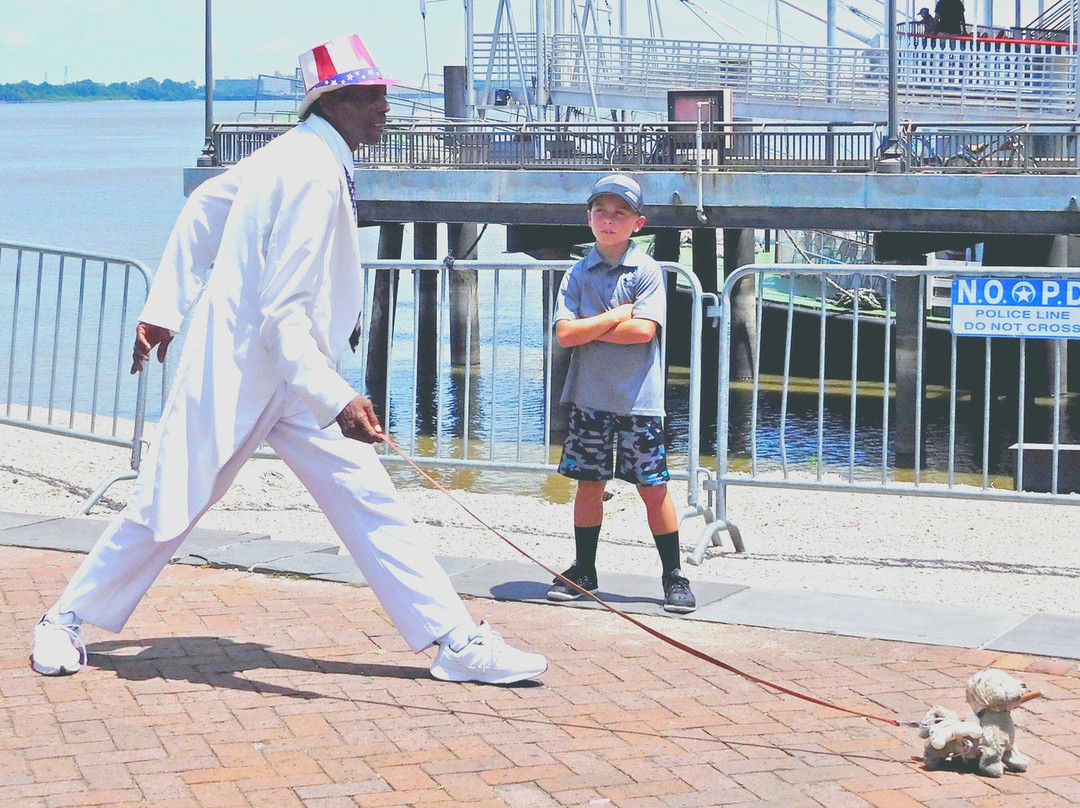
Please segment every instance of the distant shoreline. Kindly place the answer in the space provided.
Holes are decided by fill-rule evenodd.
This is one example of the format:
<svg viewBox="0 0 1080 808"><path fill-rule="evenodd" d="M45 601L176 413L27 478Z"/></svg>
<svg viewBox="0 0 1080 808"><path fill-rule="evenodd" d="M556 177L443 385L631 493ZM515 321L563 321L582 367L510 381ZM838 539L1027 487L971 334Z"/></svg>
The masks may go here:
<svg viewBox="0 0 1080 808"><path fill-rule="evenodd" d="M59 103L74 103L111 101L166 102L204 101L203 95L195 98L166 98L156 99L112 97L93 98L77 97L64 97L18 100L10 100L0 99L0 105L13 105ZM216 102L253 102L257 99L253 96L216 96L212 99ZM271 99L259 99L263 100L273 100Z"/></svg>
<svg viewBox="0 0 1080 808"><path fill-rule="evenodd" d="M135 83L123 82L103 84L88 80L59 84L21 82L0 84L0 103L10 104L17 103L70 102L116 100L151 101L178 101L201 100L205 99L205 86L196 84L194 80L186 82L178 82L168 79L161 81L151 78L145 78ZM258 93L259 79L224 79L214 82L214 101L254 101L257 97L271 99L279 96L275 93Z"/></svg>

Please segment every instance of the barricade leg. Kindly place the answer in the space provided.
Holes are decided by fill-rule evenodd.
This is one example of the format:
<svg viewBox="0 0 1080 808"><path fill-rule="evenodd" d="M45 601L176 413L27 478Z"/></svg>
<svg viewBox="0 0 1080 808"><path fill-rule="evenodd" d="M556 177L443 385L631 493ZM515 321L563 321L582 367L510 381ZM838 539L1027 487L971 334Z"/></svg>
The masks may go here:
<svg viewBox="0 0 1080 808"><path fill-rule="evenodd" d="M136 479L139 473L137 469L132 469L127 471L115 474L108 478L83 501L79 508L78 513L86 516L104 495L107 489L117 482L124 480Z"/></svg>
<svg viewBox="0 0 1080 808"><path fill-rule="evenodd" d="M726 500L723 483L711 480L706 483L706 488L716 491L717 508L715 518L710 508L707 510L706 525L699 537L694 550L688 557L688 561L695 565L700 565L704 558L705 553L710 546L718 546L722 543L720 534L724 531L728 531L736 552L745 552L745 547L739 529L726 519Z"/></svg>

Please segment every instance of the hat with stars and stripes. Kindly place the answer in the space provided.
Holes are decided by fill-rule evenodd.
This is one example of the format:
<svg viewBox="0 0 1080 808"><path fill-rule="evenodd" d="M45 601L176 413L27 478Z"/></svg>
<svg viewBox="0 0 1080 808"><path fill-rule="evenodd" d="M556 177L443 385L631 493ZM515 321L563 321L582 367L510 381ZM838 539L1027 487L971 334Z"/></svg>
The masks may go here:
<svg viewBox="0 0 1080 808"><path fill-rule="evenodd" d="M297 110L298 116L304 118L312 103L325 93L350 85L373 85L390 86L398 84L397 80L384 77L357 34L351 34L322 44L300 55L299 60L305 88L305 95Z"/></svg>

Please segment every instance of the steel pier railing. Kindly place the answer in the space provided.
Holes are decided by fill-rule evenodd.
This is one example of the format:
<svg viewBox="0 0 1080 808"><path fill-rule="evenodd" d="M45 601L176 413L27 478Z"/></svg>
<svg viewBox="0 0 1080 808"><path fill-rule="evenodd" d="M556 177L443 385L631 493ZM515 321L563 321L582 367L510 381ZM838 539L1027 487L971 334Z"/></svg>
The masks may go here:
<svg viewBox="0 0 1080 808"><path fill-rule="evenodd" d="M470 170L547 170L695 171L700 163L703 172L760 171L799 172L875 172L887 129L880 123L739 122L704 125L699 141L697 124L684 122L592 123L540 122L496 123L426 120L389 124L378 144L361 147L354 157L357 167L397 167ZM1080 128L1075 122L1005 121L975 123L935 122L905 123L898 132L905 171L926 173L1077 173L1080 168ZM263 122L216 123L212 135L220 164L233 164L290 127Z"/></svg>

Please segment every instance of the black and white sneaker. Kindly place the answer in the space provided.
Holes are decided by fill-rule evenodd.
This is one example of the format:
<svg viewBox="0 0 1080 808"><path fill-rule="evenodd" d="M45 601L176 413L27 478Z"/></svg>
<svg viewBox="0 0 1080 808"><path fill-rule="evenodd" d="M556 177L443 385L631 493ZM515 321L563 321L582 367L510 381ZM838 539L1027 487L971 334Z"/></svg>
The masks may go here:
<svg viewBox="0 0 1080 808"><path fill-rule="evenodd" d="M588 571L575 560L571 567L562 573L564 577L576 584L582 589L592 593L599 587L595 570ZM553 601L564 602L578 599L585 596L580 592L560 579L556 578L547 593L547 599Z"/></svg>
<svg viewBox="0 0 1080 808"><path fill-rule="evenodd" d="M676 568L662 577L662 581L665 597L663 608L668 612L682 614L690 613L696 610L696 600L691 590L689 580L682 574L681 569Z"/></svg>

